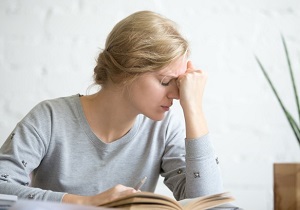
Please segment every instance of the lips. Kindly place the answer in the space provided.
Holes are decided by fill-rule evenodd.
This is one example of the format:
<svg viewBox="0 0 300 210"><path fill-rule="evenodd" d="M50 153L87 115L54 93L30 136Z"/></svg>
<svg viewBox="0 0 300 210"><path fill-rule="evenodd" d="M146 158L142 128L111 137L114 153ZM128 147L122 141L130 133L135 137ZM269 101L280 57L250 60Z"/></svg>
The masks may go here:
<svg viewBox="0 0 300 210"><path fill-rule="evenodd" d="M160 107L166 108L170 108L170 106L162 106Z"/></svg>
<svg viewBox="0 0 300 210"><path fill-rule="evenodd" d="M165 105L167 106L163 105L161 106L164 110L168 111L172 105L172 104L168 105Z"/></svg>
<svg viewBox="0 0 300 210"><path fill-rule="evenodd" d="M173 101L168 101L171 102L166 105L161 105L161 106L164 110L168 111L173 104Z"/></svg>
<svg viewBox="0 0 300 210"><path fill-rule="evenodd" d="M164 111L169 111L170 107L169 109L169 106L161 106Z"/></svg>

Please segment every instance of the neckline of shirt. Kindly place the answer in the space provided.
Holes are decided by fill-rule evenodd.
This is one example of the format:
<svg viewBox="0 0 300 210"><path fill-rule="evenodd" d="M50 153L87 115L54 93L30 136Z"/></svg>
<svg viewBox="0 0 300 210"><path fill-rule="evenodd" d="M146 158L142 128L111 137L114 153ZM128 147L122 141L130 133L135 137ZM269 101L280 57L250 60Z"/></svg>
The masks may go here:
<svg viewBox="0 0 300 210"><path fill-rule="evenodd" d="M74 103L76 105L77 109L77 117L80 124L90 141L97 147L101 147L101 149L112 150L129 142L134 138L138 131L141 123L141 117L142 116L138 115L134 124L132 128L123 136L119 139L110 143L106 143L104 142L95 135L92 130L88 123L88 122L84 114L82 104L81 105L79 94L78 94L73 97Z"/></svg>

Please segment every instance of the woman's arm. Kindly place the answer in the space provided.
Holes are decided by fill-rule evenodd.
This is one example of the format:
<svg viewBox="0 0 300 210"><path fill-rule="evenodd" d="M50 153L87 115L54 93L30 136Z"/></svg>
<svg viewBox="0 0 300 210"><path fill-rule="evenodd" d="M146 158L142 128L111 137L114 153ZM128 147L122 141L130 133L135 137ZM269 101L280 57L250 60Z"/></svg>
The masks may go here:
<svg viewBox="0 0 300 210"><path fill-rule="evenodd" d="M188 61L186 73L180 76L177 80L180 96L180 101L183 111L186 130L185 135L179 126L175 126L176 120L170 120L168 128L170 135L167 140L166 151L163 158L163 173L162 174L165 178L165 184L172 190L174 195L177 200L196 197L223 192L223 186L218 161L214 153L213 145L209 137L207 125L202 108L202 99L207 76L205 72L199 70L195 70L190 61L189 63ZM184 159L182 159L182 154L185 153Z"/></svg>
<svg viewBox="0 0 300 210"><path fill-rule="evenodd" d="M49 106L42 105L38 105L19 123L5 142L0 149L0 194L8 194L17 195L19 199L28 199L54 201L58 202L79 203L92 205L96 206L119 196L136 192L133 188L118 185L108 190L93 196L84 196L68 194L61 188L56 187L52 185L49 189L55 189L57 190L46 190L38 185L31 186L31 178L30 174L40 173L39 168L45 159L46 152L49 152L50 136L53 135L50 131L54 131L51 128L51 117L47 116L51 112L47 110ZM53 175L54 165L49 164L47 175L40 177L33 176L33 178L40 179L40 182L50 182L50 179ZM63 161L57 153L50 157L57 160L52 163L58 165L57 161ZM57 183L63 182L58 176ZM60 192L56 189L62 189ZM62 145L57 144L58 147Z"/></svg>
<svg viewBox="0 0 300 210"><path fill-rule="evenodd" d="M28 186L30 182L30 173L32 165L37 165L41 161L41 157L44 150L43 148L43 144L34 130L30 125L19 124L1 148L0 151L0 194L11 194L16 195L20 198L25 199L44 200L71 203L90 205L98 206L110 201L118 197L137 192L134 188L118 185L108 190L93 196L85 196L63 193L65 192L56 192ZM30 144L26 139L31 139L34 143ZM21 161L25 158L26 161ZM22 135L22 141L20 138ZM51 165L49 169L50 171Z"/></svg>
<svg viewBox="0 0 300 210"><path fill-rule="evenodd" d="M30 175L34 170L39 165L42 160L42 158L47 149L47 143L43 141L41 135L38 134L34 127L29 124L24 122L20 122L16 127L11 134L7 139L0 149L0 193L5 194L11 194L16 195L20 198L25 199L48 200L53 201L60 201L64 193L30 187L31 179Z"/></svg>
<svg viewBox="0 0 300 210"><path fill-rule="evenodd" d="M209 131L203 111L202 100L207 79L207 75L205 71L195 69L190 61L188 61L186 74L180 76L178 83L180 94L180 103L182 107L184 115L186 128L186 140L185 144L186 150L186 168L187 172L186 177L186 197L192 197L217 193L223 190L223 187L220 170L218 166L219 162L214 153L213 146L208 136Z"/></svg>
<svg viewBox="0 0 300 210"><path fill-rule="evenodd" d="M207 74L203 71L195 69L190 61L188 60L186 73L182 75L178 78L177 83L179 88L180 98L180 103L182 107L185 119L186 129L186 139L193 139L198 138L207 134L208 133L208 129L205 117L203 112L202 105L202 100L205 86L207 78Z"/></svg>

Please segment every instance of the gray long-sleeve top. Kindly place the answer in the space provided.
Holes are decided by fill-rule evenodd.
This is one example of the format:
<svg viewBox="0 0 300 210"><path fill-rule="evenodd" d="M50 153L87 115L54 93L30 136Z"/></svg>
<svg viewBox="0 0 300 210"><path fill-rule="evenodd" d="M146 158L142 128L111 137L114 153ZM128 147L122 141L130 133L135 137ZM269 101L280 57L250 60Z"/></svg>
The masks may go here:
<svg viewBox="0 0 300 210"><path fill-rule="evenodd" d="M141 190L153 192L155 188L160 174L164 177L164 183L173 193L177 200L221 192L223 191L222 182L217 160L215 156L211 142L208 135L202 137L198 139L186 140L183 123L170 110L162 121L154 121L142 115L138 115L133 127L125 136L109 144L102 142L92 131L84 115L78 94L73 96L44 101L35 106L17 125L0 150L0 194L13 194L21 198L55 201L61 201L64 194L69 193L83 195L94 195L104 191L118 184L122 184L126 186L133 186L145 176L149 177Z"/></svg>

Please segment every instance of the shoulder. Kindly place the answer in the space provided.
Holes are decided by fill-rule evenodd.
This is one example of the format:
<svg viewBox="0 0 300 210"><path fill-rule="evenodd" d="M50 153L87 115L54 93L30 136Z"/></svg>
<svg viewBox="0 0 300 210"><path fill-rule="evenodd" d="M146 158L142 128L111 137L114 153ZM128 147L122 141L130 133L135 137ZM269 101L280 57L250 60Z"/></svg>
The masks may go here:
<svg viewBox="0 0 300 210"><path fill-rule="evenodd" d="M61 109L73 107L79 99L79 95L73 95L71 96L63 97L52 99L50 99L42 101L36 105L33 109L33 110L38 109L48 109L46 110L53 109Z"/></svg>
<svg viewBox="0 0 300 210"><path fill-rule="evenodd" d="M50 99L42 101L32 108L29 113L25 116L23 120L30 121L43 121L58 115L65 115L69 112L75 109L77 105L76 105L79 101L79 96L77 95L72 95L72 96L56 98L54 99Z"/></svg>
<svg viewBox="0 0 300 210"><path fill-rule="evenodd" d="M65 107L72 106L76 100L79 100L79 95L71 95L73 96L62 97L51 99L46 100L42 101L35 106L35 108L50 107L54 107L54 108L58 106L59 107Z"/></svg>

